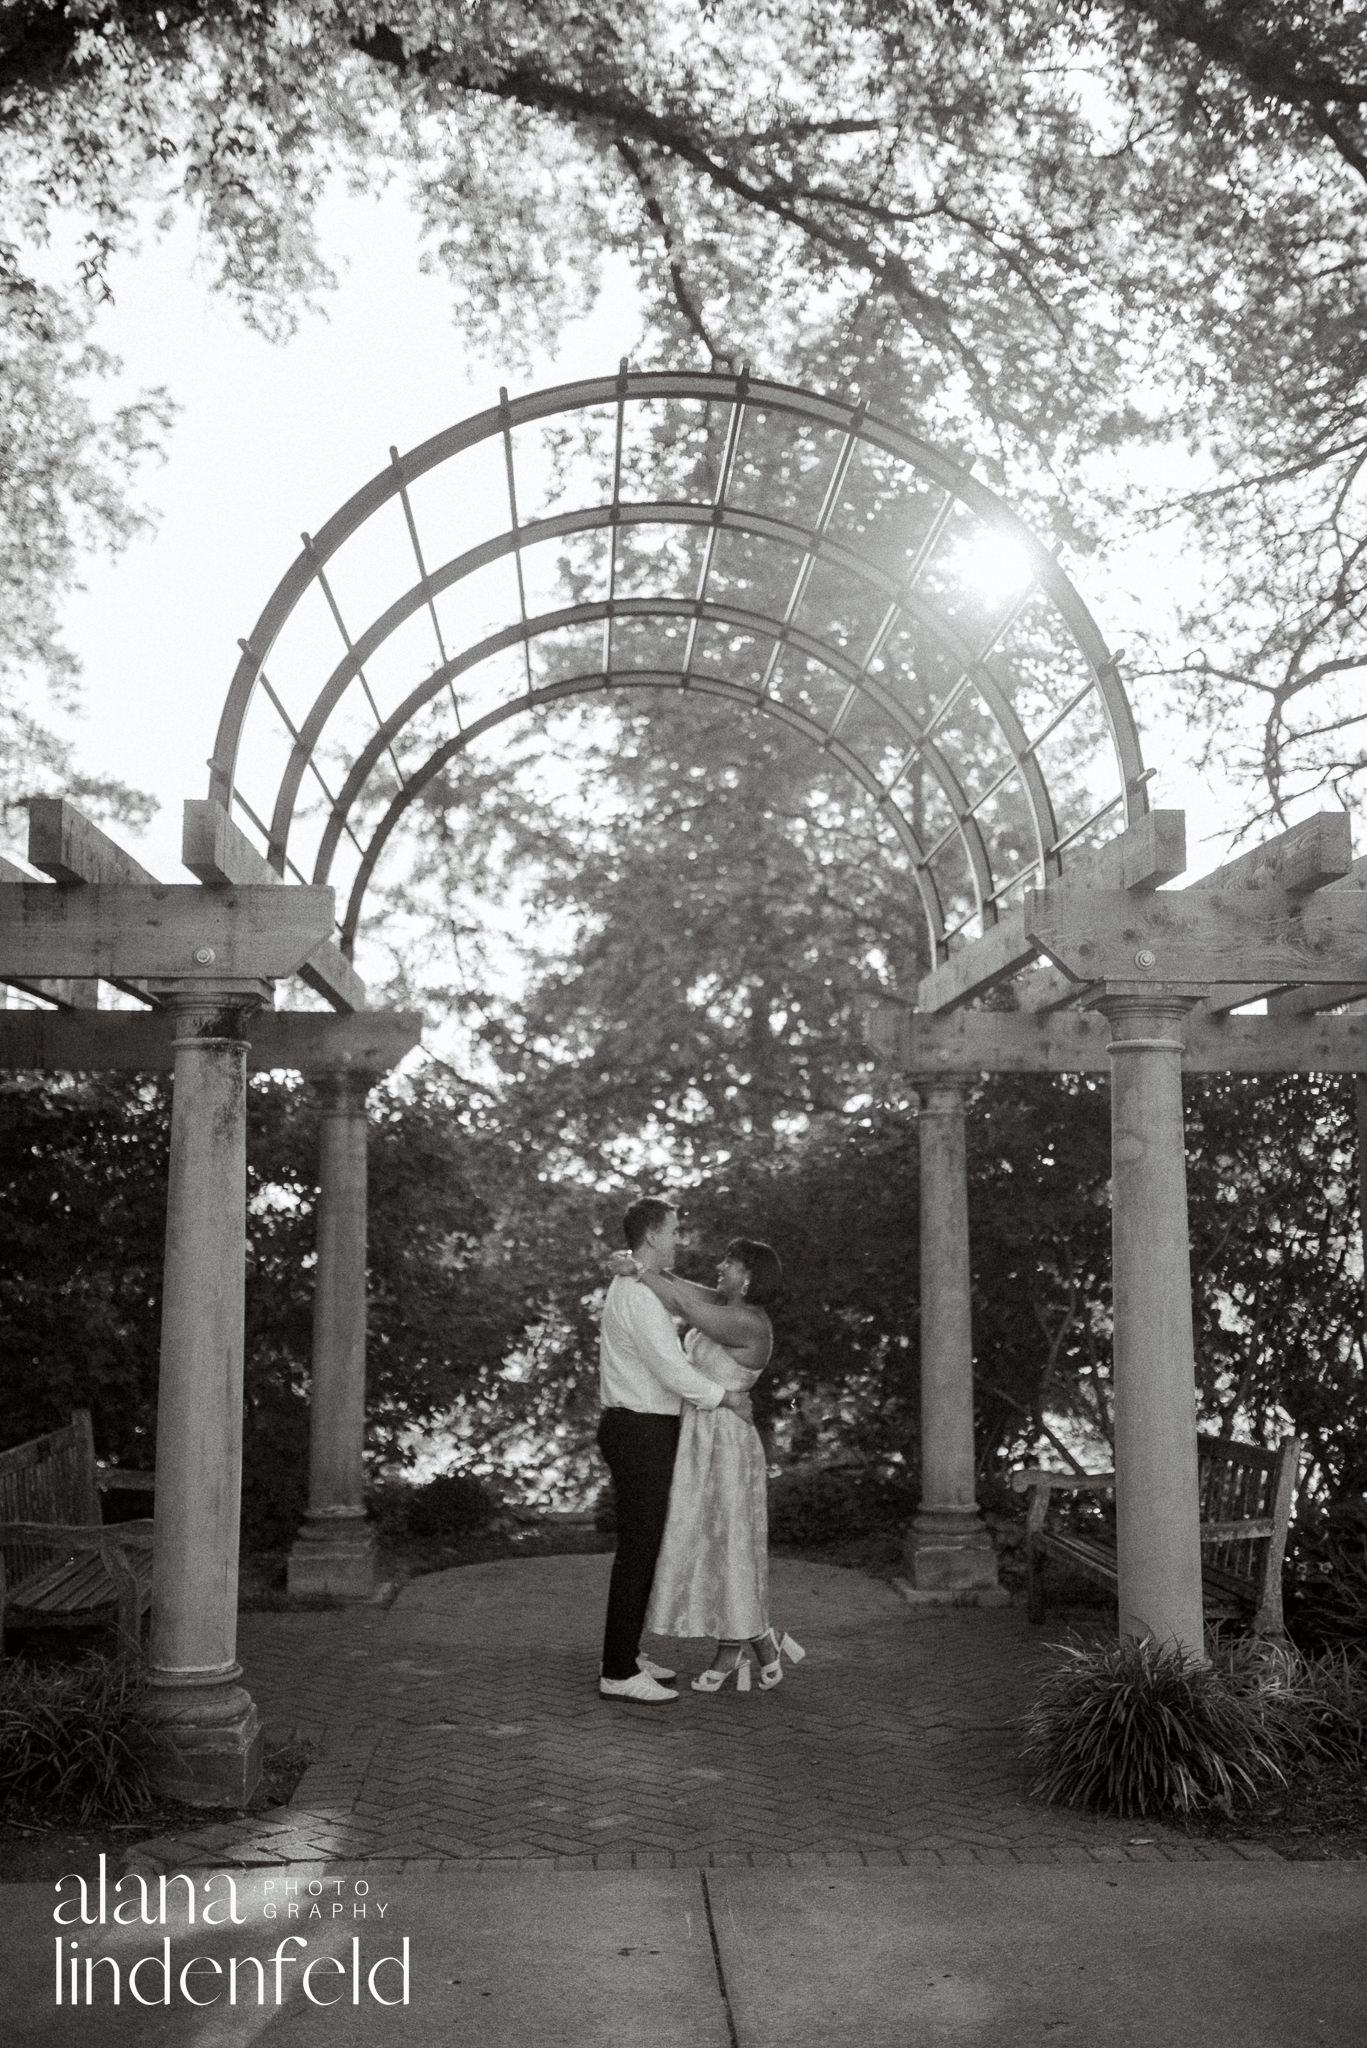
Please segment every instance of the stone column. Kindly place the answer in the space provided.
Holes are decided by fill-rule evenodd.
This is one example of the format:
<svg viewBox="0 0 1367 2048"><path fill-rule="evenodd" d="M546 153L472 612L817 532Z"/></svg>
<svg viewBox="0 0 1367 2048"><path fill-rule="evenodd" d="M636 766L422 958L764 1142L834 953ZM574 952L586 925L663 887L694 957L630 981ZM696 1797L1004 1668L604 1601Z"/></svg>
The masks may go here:
<svg viewBox="0 0 1367 2048"><path fill-rule="evenodd" d="M1363 1257L1364 1287L1367 1287L1367 1074L1359 1073L1354 1077L1357 1145L1359 1221L1360 1244Z"/></svg>
<svg viewBox="0 0 1367 2048"><path fill-rule="evenodd" d="M921 1355L921 1502L904 1549L914 1598L981 1605L1005 1604L1009 1596L998 1585L995 1551L976 1502L970 1264L963 1084L940 1077L913 1080L919 1098Z"/></svg>
<svg viewBox="0 0 1367 2048"><path fill-rule="evenodd" d="M1116 1493L1120 1633L1178 1645L1194 1659L1204 1656L1193 1326L1181 1076L1182 1022L1197 996L1187 993L1126 992L1109 985L1096 1003L1112 1026L1112 1184Z"/></svg>
<svg viewBox="0 0 1367 2048"><path fill-rule="evenodd" d="M365 1069L350 1067L314 1071L310 1075L321 1096L310 1427L309 1508L289 1558L287 1584L292 1594L328 1594L349 1599L370 1599L376 1589L376 1539L365 1515L363 1453L365 1420L367 1208L367 1094L378 1076Z"/></svg>
<svg viewBox="0 0 1367 2048"><path fill-rule="evenodd" d="M262 1734L254 1701L242 1685L235 1655L243 1400L243 1295L245 1272L245 1095L248 1021L265 993L264 983L215 987L158 987L173 1017L174 1069L158 1405L148 1716L154 1739L154 1778L160 1792L201 1806L242 1806L261 1775Z"/></svg>

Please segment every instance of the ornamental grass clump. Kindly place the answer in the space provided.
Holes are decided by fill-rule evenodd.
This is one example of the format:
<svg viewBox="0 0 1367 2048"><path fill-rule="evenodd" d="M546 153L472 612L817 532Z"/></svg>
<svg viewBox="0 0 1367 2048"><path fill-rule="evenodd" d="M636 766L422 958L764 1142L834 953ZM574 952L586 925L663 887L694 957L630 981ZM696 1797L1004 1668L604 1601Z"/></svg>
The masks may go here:
<svg viewBox="0 0 1367 2048"><path fill-rule="evenodd" d="M1176 1645L1128 1638L1102 1647L1058 1644L1065 1661L1048 1676L1026 1719L1025 1758L1034 1768L1031 1792L1053 1803L1083 1806L1126 1817L1197 1814L1213 1807L1232 1814L1236 1806L1252 1804L1269 1784L1284 1782L1277 1717L1260 1704L1257 1691L1215 1664L1195 1662Z"/></svg>
<svg viewBox="0 0 1367 2048"><path fill-rule="evenodd" d="M0 1811L6 1818L31 1818L87 1825L96 1821L126 1821L145 1811L151 1802L139 1711L144 1682L135 1658L91 1655L76 1665L40 1666L17 1659L0 1665Z"/></svg>
<svg viewBox="0 0 1367 2048"><path fill-rule="evenodd" d="M1266 1733L1275 1742L1281 1767L1298 1778L1357 1769L1367 1760L1367 1654L1358 1649L1327 1650L1309 1657L1287 1642L1241 1641L1222 1653L1231 1680L1249 1695Z"/></svg>

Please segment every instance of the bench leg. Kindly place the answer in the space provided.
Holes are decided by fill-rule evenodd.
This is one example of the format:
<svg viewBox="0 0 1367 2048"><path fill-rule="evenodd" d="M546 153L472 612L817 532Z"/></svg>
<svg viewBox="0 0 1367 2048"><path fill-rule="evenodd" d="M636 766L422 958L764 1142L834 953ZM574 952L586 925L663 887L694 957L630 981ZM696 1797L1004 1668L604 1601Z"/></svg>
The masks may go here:
<svg viewBox="0 0 1367 2048"><path fill-rule="evenodd" d="M1044 1574L1045 1562L1042 1546L1030 1542L1027 1547L1027 1613L1030 1622L1039 1626L1045 1621L1046 1604Z"/></svg>

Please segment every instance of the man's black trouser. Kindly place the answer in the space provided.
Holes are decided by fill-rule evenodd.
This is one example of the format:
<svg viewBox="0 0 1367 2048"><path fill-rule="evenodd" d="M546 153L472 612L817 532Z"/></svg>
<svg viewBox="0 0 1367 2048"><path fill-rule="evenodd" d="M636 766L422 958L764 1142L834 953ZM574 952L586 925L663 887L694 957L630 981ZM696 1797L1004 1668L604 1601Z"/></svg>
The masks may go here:
<svg viewBox="0 0 1367 2048"><path fill-rule="evenodd" d="M680 1425L679 1417L609 1408L602 1415L597 1440L612 1477L616 1502L617 1548L611 1575L602 1658L602 1676L616 1680L631 1678L637 1670L636 1660L665 1522Z"/></svg>

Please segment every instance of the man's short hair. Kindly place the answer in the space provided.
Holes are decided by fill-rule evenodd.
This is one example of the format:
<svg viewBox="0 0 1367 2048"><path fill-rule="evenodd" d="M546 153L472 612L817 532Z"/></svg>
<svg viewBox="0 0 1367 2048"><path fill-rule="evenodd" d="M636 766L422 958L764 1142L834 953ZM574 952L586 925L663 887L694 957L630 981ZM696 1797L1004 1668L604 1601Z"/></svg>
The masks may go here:
<svg viewBox="0 0 1367 2048"><path fill-rule="evenodd" d="M677 1213L677 1205L659 1197L647 1197L634 1202L625 1213L623 1227L627 1248L633 1252L637 1251L649 1233L665 1224L669 1218Z"/></svg>
<svg viewBox="0 0 1367 2048"><path fill-rule="evenodd" d="M726 1248L726 1256L736 1259L746 1270L748 1277L745 1299L750 1305L767 1308L780 1300L783 1290L783 1274L781 1262L774 1249L764 1242L743 1238L732 1239Z"/></svg>

